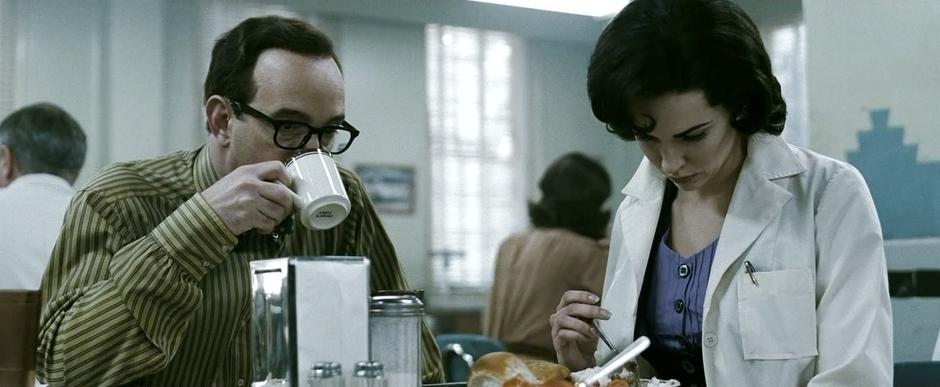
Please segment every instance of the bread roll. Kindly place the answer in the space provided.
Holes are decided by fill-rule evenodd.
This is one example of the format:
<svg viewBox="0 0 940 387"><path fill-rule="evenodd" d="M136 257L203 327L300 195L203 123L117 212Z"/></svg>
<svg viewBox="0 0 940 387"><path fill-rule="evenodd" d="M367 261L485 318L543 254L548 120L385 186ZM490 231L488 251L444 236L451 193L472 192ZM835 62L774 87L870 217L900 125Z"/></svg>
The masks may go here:
<svg viewBox="0 0 940 387"><path fill-rule="evenodd" d="M531 359L523 359L523 360L527 367L531 370L538 380L543 381L547 381L555 379L562 380L568 379L571 371L566 367L562 365L548 361Z"/></svg>
<svg viewBox="0 0 940 387"><path fill-rule="evenodd" d="M468 383L468 387L502 387L504 382L508 382L513 379L518 379L515 385L522 386L526 385L521 383L537 384L539 380L522 360L515 355L507 352L494 352L485 355L476 360L471 370L471 374Z"/></svg>
<svg viewBox="0 0 940 387"><path fill-rule="evenodd" d="M539 360L523 359L511 353L505 352L494 352L480 357L473 365L467 387L573 387L572 383L567 380L570 374L568 368L555 363Z"/></svg>

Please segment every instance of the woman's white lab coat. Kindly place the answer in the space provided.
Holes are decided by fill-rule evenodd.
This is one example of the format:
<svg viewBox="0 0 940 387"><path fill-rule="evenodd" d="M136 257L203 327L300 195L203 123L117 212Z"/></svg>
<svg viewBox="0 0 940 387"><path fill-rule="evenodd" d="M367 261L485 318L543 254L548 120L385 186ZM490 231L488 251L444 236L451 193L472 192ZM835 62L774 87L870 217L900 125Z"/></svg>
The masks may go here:
<svg viewBox="0 0 940 387"><path fill-rule="evenodd" d="M709 386L891 386L893 373L892 318L881 229L871 196L859 172L848 164L788 144L777 136L758 134L749 138L748 154L741 171L719 237L704 299L702 347L706 381ZM600 324L619 349L633 342L638 300L662 204L665 185L664 177L645 158L623 192L626 196L615 216L602 305L612 313L611 319ZM599 365L613 355L604 345L594 354ZM746 260L754 266L757 285L752 282L743 265Z"/></svg>

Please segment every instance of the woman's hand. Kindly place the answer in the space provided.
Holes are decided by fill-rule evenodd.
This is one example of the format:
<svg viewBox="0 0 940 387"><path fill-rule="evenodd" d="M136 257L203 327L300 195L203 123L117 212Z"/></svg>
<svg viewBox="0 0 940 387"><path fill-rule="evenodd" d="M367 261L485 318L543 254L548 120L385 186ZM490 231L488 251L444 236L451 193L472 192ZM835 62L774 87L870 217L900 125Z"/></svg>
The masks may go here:
<svg viewBox="0 0 940 387"><path fill-rule="evenodd" d="M589 322L594 319L608 320L610 316L608 311L596 305L600 297L586 291L570 290L564 293L555 313L549 318L552 330L553 345L558 357L558 361L572 370L581 370L595 365L593 354L597 345L597 336Z"/></svg>

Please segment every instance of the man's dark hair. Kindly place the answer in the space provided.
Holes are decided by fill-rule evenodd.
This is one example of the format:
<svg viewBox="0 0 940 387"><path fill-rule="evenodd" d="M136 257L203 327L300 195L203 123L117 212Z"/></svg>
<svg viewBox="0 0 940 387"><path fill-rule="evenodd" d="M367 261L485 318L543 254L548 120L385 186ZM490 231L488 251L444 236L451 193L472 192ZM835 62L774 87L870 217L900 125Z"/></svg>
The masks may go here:
<svg viewBox="0 0 940 387"><path fill-rule="evenodd" d="M317 57L330 57L340 66L339 61L335 54L332 41L322 32L305 21L277 16L266 16L246 19L218 39L213 47L211 59L204 86L204 103L214 94L250 104L256 92L256 86L253 82L253 72L259 55L267 49L282 49L299 54Z"/></svg>
<svg viewBox="0 0 940 387"><path fill-rule="evenodd" d="M600 36L591 58L588 73L588 92L594 114L599 120L608 124L608 130L627 140L635 140L635 132L647 133L652 127L637 128L631 116L631 103L665 94L701 90L712 105L725 107L731 114L733 128L747 134L762 132L778 135L783 131L786 115L786 106L781 94L780 85L771 70L771 62L756 26L743 10L729 0L634 0L613 19Z"/></svg>
<svg viewBox="0 0 940 387"><path fill-rule="evenodd" d="M605 236L606 227L611 213L600 209L610 195L611 179L604 167L596 161L574 151L563 156L551 164L539 181L539 187L543 195L538 202L530 202L528 206L530 221L535 227L546 228L562 228L593 239L599 239Z"/></svg>
<svg viewBox="0 0 940 387"><path fill-rule="evenodd" d="M20 174L45 173L60 176L73 185L85 161L86 149L86 136L79 124L65 111L58 106L48 103L36 103L22 108L10 114L0 124L0 144L7 145Z"/></svg>

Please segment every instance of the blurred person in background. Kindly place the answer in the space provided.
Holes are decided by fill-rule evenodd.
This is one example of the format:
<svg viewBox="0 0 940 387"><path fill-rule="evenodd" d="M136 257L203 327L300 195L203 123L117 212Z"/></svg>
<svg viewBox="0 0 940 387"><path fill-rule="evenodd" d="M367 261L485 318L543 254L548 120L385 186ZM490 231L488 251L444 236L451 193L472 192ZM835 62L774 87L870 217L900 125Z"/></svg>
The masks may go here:
<svg viewBox="0 0 940 387"><path fill-rule="evenodd" d="M74 192L72 188L84 164L86 152L86 136L79 124L64 109L49 103L36 103L22 108L10 114L0 124L0 269L0 289L39 289L42 277L61 227L66 208Z"/></svg>
<svg viewBox="0 0 940 387"><path fill-rule="evenodd" d="M552 343L550 317L563 293L570 289L580 289L601 295L608 252L606 237L610 213L602 208L611 191L611 179L604 167L597 162L579 153L568 153L552 163L541 178L538 185L542 195L539 202L529 202L529 216L532 227L503 241L498 251L489 304L485 312L483 334L501 340L510 352L538 359L554 361L556 356Z"/></svg>
<svg viewBox="0 0 940 387"><path fill-rule="evenodd" d="M250 354L250 313L252 309L249 262L273 257L345 255L370 258L370 290L406 290L407 286L397 255L357 175L345 168L338 168L352 207L346 219L333 229L316 231L294 226L292 180L284 165L292 155L329 147L336 154L347 151L358 132L346 119L344 79L331 39L304 20L267 16L246 19L220 37L214 44L204 86L207 144L193 150L174 152L153 159L117 163L106 168L77 193L66 213L64 224L42 284L44 304L37 361L37 375L52 386L98 386L131 384L137 386L242 386L250 384L253 376ZM422 339L423 381L442 381L440 354L433 337L425 324Z"/></svg>
<svg viewBox="0 0 940 387"><path fill-rule="evenodd" d="M739 6L728 0L633 0L605 28L591 57L588 73L588 92L594 114L615 135L638 144L645 157L624 190L626 196L615 215L601 306L595 293L578 290L565 292L552 319L553 337L559 361L576 371L603 363L616 352L600 344L589 320L596 319L615 347L623 349L641 335L649 337L652 345L641 356L654 367L658 377L678 379L685 386L890 386L893 379L892 321L883 238L871 194L860 173L851 165L787 143L779 135L784 129L787 108L757 27Z"/></svg>

